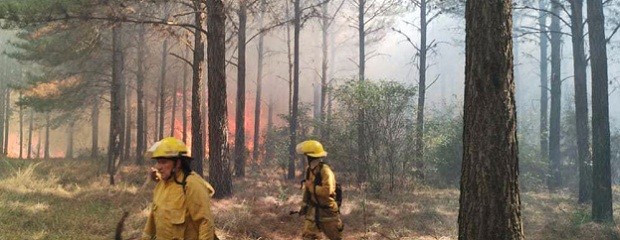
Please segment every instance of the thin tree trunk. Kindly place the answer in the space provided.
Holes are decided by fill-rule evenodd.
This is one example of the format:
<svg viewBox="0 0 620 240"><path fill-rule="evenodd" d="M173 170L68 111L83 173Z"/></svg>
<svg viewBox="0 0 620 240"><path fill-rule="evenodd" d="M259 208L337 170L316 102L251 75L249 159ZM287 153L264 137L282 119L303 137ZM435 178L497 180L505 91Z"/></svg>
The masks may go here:
<svg viewBox="0 0 620 240"><path fill-rule="evenodd" d="M356 178L358 185L366 181L368 177L369 168L368 157L368 141L366 138L365 114L363 108L358 110L357 128L358 142L357 140L358 154L358 162L356 172ZM365 17L366 9L365 4L367 0L358 0L358 32L359 54L359 67L358 80L361 82L365 81L365 42L366 32L365 25L366 21Z"/></svg>
<svg viewBox="0 0 620 240"><path fill-rule="evenodd" d="M131 154L132 132L132 114L130 114L134 111L132 110L131 105L132 91L127 91L127 85L125 85L125 89L126 94L125 98L125 107L123 112L125 112L126 113L124 133L125 136L124 139L123 160L130 159Z"/></svg>
<svg viewBox="0 0 620 240"><path fill-rule="evenodd" d="M98 157L99 153L99 146L98 142L99 138L98 132L99 134L99 114L100 110L99 108L100 100L98 95L95 95L93 104L92 109L92 117L91 122L92 120L91 141L92 145L91 146L91 157L94 158Z"/></svg>
<svg viewBox="0 0 620 240"><path fill-rule="evenodd" d="M67 147L66 151L65 158L69 159L73 159L74 139L75 120L74 119L70 119L67 128Z"/></svg>
<svg viewBox="0 0 620 240"><path fill-rule="evenodd" d="M49 160L50 156L49 148L50 130L50 112L46 112L46 116L45 121L46 119L45 126L45 134L44 153L44 157L43 155L44 160Z"/></svg>
<svg viewBox="0 0 620 240"><path fill-rule="evenodd" d="M262 104L261 100L262 90L262 83L264 52L264 33L260 32L258 39L258 43L257 76L257 84L256 95L254 121L255 119L254 125L253 148L252 158L254 165L258 165L259 156L260 152L260 134L261 112ZM264 15L266 10L266 0L261 0L260 2L259 29L263 28Z"/></svg>
<svg viewBox="0 0 620 240"><path fill-rule="evenodd" d="M591 60L592 92L592 112L593 166L592 213L592 219L597 222L613 222L613 214L611 180L610 153L610 128L609 124L608 77L607 58L603 8L601 0L587 0L587 11Z"/></svg>
<svg viewBox="0 0 620 240"><path fill-rule="evenodd" d="M292 106L291 110L290 131L289 159L288 170L287 179L295 179L295 165L296 155L295 148L297 140L297 121L299 98L299 45L301 25L301 19L300 0L294 0L294 41L293 48L294 46L293 67L293 83Z"/></svg>
<svg viewBox="0 0 620 240"><path fill-rule="evenodd" d="M41 159L41 153L42 137L43 139L42 134L43 128L40 128L39 130L37 144L37 148L36 153L37 159Z"/></svg>
<svg viewBox="0 0 620 240"><path fill-rule="evenodd" d="M328 14L329 10L329 3L325 3L321 5L322 15L321 23L322 41L322 48L321 77L319 111L320 112L318 121L319 123L319 132L318 136L325 140L325 118L326 94L328 85L327 80L328 82L328 51L329 46L328 44L330 21Z"/></svg>
<svg viewBox="0 0 620 240"><path fill-rule="evenodd" d="M182 103L182 123L183 121L182 130L182 141L187 144L187 105L188 85L187 81L188 77L188 65L184 63L183 72L183 82ZM184 57L185 59L189 59L189 48L186 48L184 52Z"/></svg>
<svg viewBox="0 0 620 240"><path fill-rule="evenodd" d="M10 117L12 113L11 108L11 89L7 89L5 99L5 103L4 107L5 107L4 136L3 153L4 151L5 156L8 155L9 135Z"/></svg>
<svg viewBox="0 0 620 240"><path fill-rule="evenodd" d="M235 124L234 160L235 174L236 177L245 177L245 106L245 91L246 85L245 81L246 75L246 33L247 11L245 3L245 0L240 0L238 14L239 20L238 39L237 43L238 43L237 85L237 92Z"/></svg>
<svg viewBox="0 0 620 240"><path fill-rule="evenodd" d="M32 139L34 123L34 110L31 109L30 111L30 115L28 133L28 143L27 154L27 159L31 159L32 157Z"/></svg>
<svg viewBox="0 0 620 240"><path fill-rule="evenodd" d="M165 101L165 84L167 71L168 39L166 38L162 45L162 62L160 76L160 80L158 86L159 112L158 110L159 115L158 130L158 139L162 139L164 136L164 131Z"/></svg>
<svg viewBox="0 0 620 240"><path fill-rule="evenodd" d="M177 100L178 88L177 90L178 84L178 79L176 79L173 81L173 85L172 104L171 117L170 126L171 124L170 131L170 135L168 136L175 137L175 132L176 128L175 124L176 118L177 104Z"/></svg>
<svg viewBox="0 0 620 240"><path fill-rule="evenodd" d="M550 28L551 34L551 100L549 144L549 176L547 184L550 191L554 191L561 187L561 177L560 173L561 163L560 147L561 101L561 38L562 36L560 32L561 30L559 23L560 19L555 16L559 16L561 6L557 1L553 0L551 3L551 10L554 15L551 19L551 24Z"/></svg>
<svg viewBox="0 0 620 240"><path fill-rule="evenodd" d="M23 157L23 107L21 104L19 107L19 159L22 159ZM21 99L23 95L21 91L19 93L19 99Z"/></svg>
<svg viewBox="0 0 620 240"><path fill-rule="evenodd" d="M5 125L7 124L6 119L7 114L8 114L6 106L6 98L8 90L8 88L3 88L1 89L0 90L0 114L1 112L0 119L0 152L1 150L0 155L7 156L7 154L4 150L4 144L6 140L5 135Z"/></svg>
<svg viewBox="0 0 620 240"><path fill-rule="evenodd" d="M420 0L420 44L418 53L419 55L419 64L418 98L416 122L416 158L418 170L423 169L424 157L424 112L425 104L426 82L426 72L427 42L427 29L428 25L427 20L427 0Z"/></svg>
<svg viewBox="0 0 620 240"><path fill-rule="evenodd" d="M460 240L471 239L523 239L518 178L518 162L517 123L514 91L512 42L511 1L481 0L466 2L466 67L463 148L463 158L459 215L458 219Z"/></svg>
<svg viewBox="0 0 620 240"><path fill-rule="evenodd" d="M265 164L268 164L268 160L269 161L273 160L275 154L274 145L272 140L270 136L273 134L273 120L274 106L273 99L271 96L269 101L268 108L268 112L267 127L265 141Z"/></svg>
<svg viewBox="0 0 620 240"><path fill-rule="evenodd" d="M575 114L577 141L578 160L579 172L579 186L578 203L584 203L591 201L592 176L591 175L591 159L589 137L589 126L588 113L586 61L584 46L583 13L583 0L571 0L571 30L573 54L574 79L575 97Z"/></svg>
<svg viewBox="0 0 620 240"><path fill-rule="evenodd" d="M208 76L209 132L209 180L214 186L218 186L218 191L215 192L214 198L222 198L231 196L233 191L232 180L230 165L227 129L228 125L227 115L225 57L225 11L223 2L220 0L207 0L208 12L207 29L209 33L207 37L208 44L207 48L208 54Z"/></svg>
<svg viewBox="0 0 620 240"><path fill-rule="evenodd" d="M140 24L138 27L138 37L139 37L137 49L137 59L136 88L137 103L136 128L136 163L140 165L144 164L144 158L142 153L145 152L146 144L146 137L145 133L146 129L146 122L145 118L146 114L144 98L144 84L145 78L144 67L144 63L146 60L145 56L146 38L145 40L146 30L144 24Z"/></svg>
<svg viewBox="0 0 620 240"><path fill-rule="evenodd" d="M547 15L546 11L539 11L539 16L538 20L540 32L539 36L540 48L540 119L540 149L542 161L546 162L549 158L548 133L548 90L548 48L547 25L546 23ZM539 8L546 9L548 4L546 0L539 0Z"/></svg>

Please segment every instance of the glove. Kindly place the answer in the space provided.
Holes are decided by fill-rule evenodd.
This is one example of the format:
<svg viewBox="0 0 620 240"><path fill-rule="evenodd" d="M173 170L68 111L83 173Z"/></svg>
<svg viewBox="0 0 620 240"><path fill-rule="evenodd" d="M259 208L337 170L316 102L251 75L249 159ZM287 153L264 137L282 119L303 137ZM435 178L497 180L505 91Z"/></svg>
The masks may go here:
<svg viewBox="0 0 620 240"><path fill-rule="evenodd" d="M150 168L150 172L149 173L151 180L155 181L153 182L159 182L157 181L161 180L161 173L154 168Z"/></svg>
<svg viewBox="0 0 620 240"><path fill-rule="evenodd" d="M299 211L299 215L306 215L306 214L308 210L308 206L306 205L304 206L302 206Z"/></svg>

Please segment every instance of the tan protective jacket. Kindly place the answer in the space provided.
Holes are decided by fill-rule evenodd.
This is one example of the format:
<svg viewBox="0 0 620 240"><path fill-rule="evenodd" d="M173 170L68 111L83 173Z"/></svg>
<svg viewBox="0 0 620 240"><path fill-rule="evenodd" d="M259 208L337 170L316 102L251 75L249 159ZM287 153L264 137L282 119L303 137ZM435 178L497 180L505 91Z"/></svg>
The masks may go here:
<svg viewBox="0 0 620 240"><path fill-rule="evenodd" d="M324 222L337 220L339 216L339 210L335 199L336 181L335 176L329 165L323 163L315 164L311 163L307 170L311 171L305 181L311 182L313 187L309 189L304 189L303 198L304 207L307 207L306 218L308 220L315 221L316 216L315 212L317 208L319 212L319 221ZM316 177L320 174L322 183L319 186L314 184Z"/></svg>
<svg viewBox="0 0 620 240"><path fill-rule="evenodd" d="M144 230L142 239L174 239L197 240L210 240L214 239L214 221L211 210L211 197L214 193L213 187L199 176L192 172L186 179L185 193L183 187L171 178L167 181L159 181L155 187L151 213L150 213ZM178 183L182 181L184 174L180 172L177 176Z"/></svg>

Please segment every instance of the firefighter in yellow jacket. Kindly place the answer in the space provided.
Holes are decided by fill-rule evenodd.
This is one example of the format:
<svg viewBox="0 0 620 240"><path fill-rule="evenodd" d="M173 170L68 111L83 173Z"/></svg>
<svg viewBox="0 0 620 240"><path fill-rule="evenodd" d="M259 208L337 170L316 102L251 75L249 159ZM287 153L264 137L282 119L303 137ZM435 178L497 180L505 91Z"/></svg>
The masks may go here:
<svg viewBox="0 0 620 240"><path fill-rule="evenodd" d="M321 231L331 240L338 240L342 239L343 224L340 217L339 208L335 199L336 191L336 181L335 176L330 167L321 160L328 155L320 142L313 140L309 140L298 144L296 150L298 154L303 154L307 157L308 165L305 175L304 183L303 202L300 214L305 216L303 231L302 236L304 240L317 239L321 239Z"/></svg>
<svg viewBox="0 0 620 240"><path fill-rule="evenodd" d="M216 239L214 229L214 221L210 206L211 197L214 193L213 187L190 169L190 162L191 158L188 154L187 148L183 142L173 137L168 137L154 144L147 152L153 160L157 162L151 173L153 178L158 181L153 193L152 207L144 229L142 239L162 239L211 240Z"/></svg>

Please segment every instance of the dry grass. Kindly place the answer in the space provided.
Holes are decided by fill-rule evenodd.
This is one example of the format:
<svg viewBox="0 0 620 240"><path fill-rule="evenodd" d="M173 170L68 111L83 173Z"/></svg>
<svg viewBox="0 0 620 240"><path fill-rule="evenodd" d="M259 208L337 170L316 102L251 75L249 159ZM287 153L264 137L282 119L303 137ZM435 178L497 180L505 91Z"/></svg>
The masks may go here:
<svg viewBox="0 0 620 240"><path fill-rule="evenodd" d="M86 161L67 160L33 161L0 159L0 239L111 239L116 223L124 211L130 211L123 235L125 239L138 239L147 215L153 184L147 181L144 174L146 167L124 166L116 180L120 183L115 186L109 186L107 177L100 168L104 165ZM457 233L458 200L459 192L454 189L436 189L420 187L401 187L397 192L372 195L345 183L345 200L341 211L345 227L345 239L456 239ZM295 215L288 215L289 211L298 210L301 196L298 183L282 180L282 173L254 173L244 179L235 180L235 197L213 201L218 236L224 239L244 240L249 239L299 239L303 218ZM618 239L620 231L616 225L600 225L589 222L589 207L575 204L575 198L566 193L551 194L545 193L524 193L522 197L523 206L522 213L526 237L530 239ZM619 199L620 189L614 189L615 199Z"/></svg>

